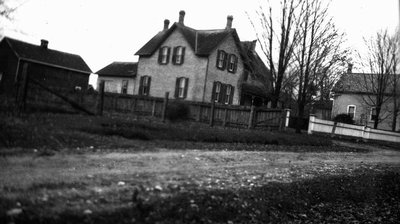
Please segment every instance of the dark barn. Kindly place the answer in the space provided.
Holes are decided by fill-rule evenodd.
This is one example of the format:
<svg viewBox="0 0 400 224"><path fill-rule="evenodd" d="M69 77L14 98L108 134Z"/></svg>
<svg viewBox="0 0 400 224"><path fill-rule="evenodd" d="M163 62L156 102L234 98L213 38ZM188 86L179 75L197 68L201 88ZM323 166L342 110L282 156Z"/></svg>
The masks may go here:
<svg viewBox="0 0 400 224"><path fill-rule="evenodd" d="M78 55L63 52L54 50L48 48L48 41L42 40L40 46L28 43L8 37L4 37L0 43L0 93L7 95L15 95L22 83L25 77L37 81L50 88L67 90L80 89L87 89L90 73L92 73L90 69L83 59Z"/></svg>

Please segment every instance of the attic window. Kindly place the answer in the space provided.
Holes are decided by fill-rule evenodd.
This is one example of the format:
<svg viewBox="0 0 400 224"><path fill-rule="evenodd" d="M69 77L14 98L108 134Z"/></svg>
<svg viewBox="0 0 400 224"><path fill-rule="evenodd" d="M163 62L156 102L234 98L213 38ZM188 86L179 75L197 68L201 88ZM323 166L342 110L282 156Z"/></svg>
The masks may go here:
<svg viewBox="0 0 400 224"><path fill-rule="evenodd" d="M226 52L222 50L218 50L216 66L219 69L224 70L226 66L227 58L227 54Z"/></svg>
<svg viewBox="0 0 400 224"><path fill-rule="evenodd" d="M184 61L185 47L179 46L177 47L175 47L173 51L173 58L172 60L175 65L178 65L183 64Z"/></svg>
<svg viewBox="0 0 400 224"><path fill-rule="evenodd" d="M236 55L232 54L230 54L229 56L228 69L227 67L228 72L235 73L237 68L237 59Z"/></svg>
<svg viewBox="0 0 400 224"><path fill-rule="evenodd" d="M160 64L168 64L170 52L170 47L164 46L159 49L159 53L158 62Z"/></svg>

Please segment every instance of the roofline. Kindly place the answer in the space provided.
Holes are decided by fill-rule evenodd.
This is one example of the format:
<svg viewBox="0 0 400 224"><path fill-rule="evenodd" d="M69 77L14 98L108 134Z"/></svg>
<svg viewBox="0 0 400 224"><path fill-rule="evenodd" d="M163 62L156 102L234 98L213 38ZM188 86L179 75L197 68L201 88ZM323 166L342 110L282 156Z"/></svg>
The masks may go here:
<svg viewBox="0 0 400 224"><path fill-rule="evenodd" d="M137 74L133 75L107 75L106 73L106 75L94 73L95 74L97 74L99 78L100 77L111 77L115 78L115 77L130 78L136 78L137 76Z"/></svg>
<svg viewBox="0 0 400 224"><path fill-rule="evenodd" d="M21 57L17 57L21 60L30 62L38 64L40 64L52 67L59 68L67 70L81 73L88 74L90 75L92 72L93 71L86 71L70 68L62 66L52 64L31 59Z"/></svg>
<svg viewBox="0 0 400 224"><path fill-rule="evenodd" d="M13 46L9 41L9 39L13 39L14 38L10 38L6 36L4 36L3 41L5 39L9 46L12 50L12 51L15 55L16 57L20 59L21 58L19 54L17 52L13 47Z"/></svg>

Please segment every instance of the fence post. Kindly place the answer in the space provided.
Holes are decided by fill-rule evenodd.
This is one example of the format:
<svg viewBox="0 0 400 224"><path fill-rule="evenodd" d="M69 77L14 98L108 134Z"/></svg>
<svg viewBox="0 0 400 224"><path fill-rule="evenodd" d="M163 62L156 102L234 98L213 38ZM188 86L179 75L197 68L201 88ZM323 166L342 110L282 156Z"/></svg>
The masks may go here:
<svg viewBox="0 0 400 224"><path fill-rule="evenodd" d="M162 122L165 122L166 118L167 108L168 104L169 92L165 92L165 95L163 103L162 114Z"/></svg>
<svg viewBox="0 0 400 224"><path fill-rule="evenodd" d="M201 107L202 109L201 104L199 104L198 107L198 111L196 119L197 122L200 122L201 120Z"/></svg>
<svg viewBox="0 0 400 224"><path fill-rule="evenodd" d="M308 130L308 134L312 134L312 132L314 129L315 116L314 114L310 114L309 121Z"/></svg>
<svg viewBox="0 0 400 224"><path fill-rule="evenodd" d="M253 126L253 121L254 117L255 107L256 106L252 105L251 108L249 120L248 125L248 129L251 129Z"/></svg>
<svg viewBox="0 0 400 224"><path fill-rule="evenodd" d="M362 137L364 142L367 142L370 137L370 130L372 129L367 126L364 126L363 128Z"/></svg>
<svg viewBox="0 0 400 224"><path fill-rule="evenodd" d="M215 101L213 100L211 104L210 116L210 120L209 123L210 127L212 127L214 123L214 119L215 105Z"/></svg>
<svg viewBox="0 0 400 224"><path fill-rule="evenodd" d="M223 123L223 127L226 127L227 123L227 118L228 110L226 107L224 111Z"/></svg>
<svg viewBox="0 0 400 224"><path fill-rule="evenodd" d="M289 109L285 109L285 115L286 113L285 122L284 129L286 130L289 126L290 116L291 110Z"/></svg>
<svg viewBox="0 0 400 224"><path fill-rule="evenodd" d="M156 105L156 99L153 100L152 109L152 116L155 117Z"/></svg>
<svg viewBox="0 0 400 224"><path fill-rule="evenodd" d="M102 80L99 85L99 93L98 102L97 115L103 115L104 99L104 94L105 82L106 81Z"/></svg>

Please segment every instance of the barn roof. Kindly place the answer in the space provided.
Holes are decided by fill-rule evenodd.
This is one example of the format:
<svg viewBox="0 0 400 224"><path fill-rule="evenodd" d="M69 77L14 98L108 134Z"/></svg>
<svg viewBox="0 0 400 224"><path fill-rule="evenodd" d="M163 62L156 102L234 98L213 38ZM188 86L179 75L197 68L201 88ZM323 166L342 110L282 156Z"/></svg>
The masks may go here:
<svg viewBox="0 0 400 224"><path fill-rule="evenodd" d="M64 69L76 71L89 74L92 72L81 56L74 54L64 52L50 49L46 47L41 46L32 44L15 39L9 37L5 37L1 40L9 44L10 47L14 52L18 58L36 63L49 65L50 66L59 67Z"/></svg>

